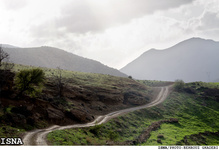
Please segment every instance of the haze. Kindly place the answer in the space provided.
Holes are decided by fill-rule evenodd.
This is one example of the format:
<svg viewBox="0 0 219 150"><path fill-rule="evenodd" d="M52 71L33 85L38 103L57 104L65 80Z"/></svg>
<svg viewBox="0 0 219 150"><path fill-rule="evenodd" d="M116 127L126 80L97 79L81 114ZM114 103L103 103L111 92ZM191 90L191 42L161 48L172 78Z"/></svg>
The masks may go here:
<svg viewBox="0 0 219 150"><path fill-rule="evenodd" d="M2 0L0 3L0 15L1 19L0 26L0 43L9 44L21 47L50 46L57 47L81 56L93 59L101 62L109 66L119 69L137 57L150 48L162 49L167 48L183 40L193 37L199 37L219 41L219 0L167 0L163 1L157 0L79 0L67 0L63 1L57 0L30 0Z"/></svg>

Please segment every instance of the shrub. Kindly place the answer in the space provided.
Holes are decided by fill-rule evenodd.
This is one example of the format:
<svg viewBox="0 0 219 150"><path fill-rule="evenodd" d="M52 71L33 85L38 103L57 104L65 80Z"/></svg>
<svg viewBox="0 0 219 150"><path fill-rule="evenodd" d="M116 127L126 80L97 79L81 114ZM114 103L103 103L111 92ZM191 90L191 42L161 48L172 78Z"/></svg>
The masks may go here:
<svg viewBox="0 0 219 150"><path fill-rule="evenodd" d="M174 84L174 89L177 91L182 91L184 87L185 84L183 80L176 80Z"/></svg>
<svg viewBox="0 0 219 150"><path fill-rule="evenodd" d="M115 140L119 137L118 133L110 130L109 132L108 130L108 135L111 140Z"/></svg>
<svg viewBox="0 0 219 150"><path fill-rule="evenodd" d="M92 127L90 127L90 132L97 136L100 134L100 131L102 127L102 123L101 125L96 125Z"/></svg>
<svg viewBox="0 0 219 150"><path fill-rule="evenodd" d="M18 97L19 96L24 94L24 93L29 95L30 96L35 97L37 93L38 94L41 93L43 85L43 84L45 81L45 74L42 69L36 68L38 69L33 69L27 70L29 69L21 70L17 75L15 81L15 83L19 91Z"/></svg>

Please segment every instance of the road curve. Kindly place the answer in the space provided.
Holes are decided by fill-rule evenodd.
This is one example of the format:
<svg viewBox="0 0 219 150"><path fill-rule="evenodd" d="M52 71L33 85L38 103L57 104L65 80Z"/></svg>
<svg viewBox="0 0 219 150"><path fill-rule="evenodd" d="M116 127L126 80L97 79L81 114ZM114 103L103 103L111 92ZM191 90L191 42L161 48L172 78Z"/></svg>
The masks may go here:
<svg viewBox="0 0 219 150"><path fill-rule="evenodd" d="M44 129L39 129L28 132L24 135L23 140L24 145L48 145L46 141L48 133L49 133L55 130L60 130L74 128L89 127L105 123L111 119L123 114L126 113L154 106L159 104L163 102L167 97L169 93L169 90L171 86L167 86L163 87L160 87L160 91L156 98L152 102L145 105L125 109L113 112L110 113L102 116L98 116L93 122L83 124L79 124L63 126L54 125L48 128Z"/></svg>

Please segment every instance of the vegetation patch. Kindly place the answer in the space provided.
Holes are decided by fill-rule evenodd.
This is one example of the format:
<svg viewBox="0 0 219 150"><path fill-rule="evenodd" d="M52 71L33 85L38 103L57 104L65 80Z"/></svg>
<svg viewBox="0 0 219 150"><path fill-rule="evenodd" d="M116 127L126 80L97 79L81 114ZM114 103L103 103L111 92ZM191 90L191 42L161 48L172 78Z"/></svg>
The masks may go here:
<svg viewBox="0 0 219 150"><path fill-rule="evenodd" d="M11 137L18 137L22 135L25 131L24 129L13 127L5 125L4 125L0 127L0 137L4 138Z"/></svg>
<svg viewBox="0 0 219 150"><path fill-rule="evenodd" d="M0 122L1 126L11 126L19 129L30 130L36 128L44 128L49 125L53 124L64 125L89 122L95 119L95 116L106 114L110 112L131 107L145 104L150 102L152 98L152 89L135 81L127 77L117 77L109 75L68 71L60 69L38 68L37 67L14 64L13 69L9 70L11 75L4 84L4 88L1 89L0 110ZM109 139L116 139L117 135L112 132L108 132Z"/></svg>
<svg viewBox="0 0 219 150"><path fill-rule="evenodd" d="M173 91L169 96L163 103L148 109L139 110L114 119L102 125L98 132L98 135L92 133L90 128L85 128L81 129L81 133L84 138L91 139L86 145L129 145L130 143L134 144L143 145L174 145L178 144L183 145L186 143L181 142L185 137L189 137L196 134L208 132L215 133L219 131L219 105L217 97L217 93L211 92L217 89L210 84L204 83L198 82L200 83L191 83L185 84L183 89L179 91ZM176 118L179 122L172 124L168 123L164 123L159 126L155 131L150 132L150 137L140 144L138 142L134 142L138 137L148 129L150 125L156 122L172 118ZM209 136L205 136L205 144L209 145L219 142L217 137L214 134ZM55 132L50 133L48 137L52 139L59 138L63 139L65 137L71 136L67 134L65 136L60 134L57 138L56 130ZM115 139L109 138L109 133L111 132L117 133L116 137ZM69 129L64 132L74 132L79 129ZM186 88L189 88L196 93L187 92ZM63 145L65 143L56 141L57 142L54 144ZM199 145L204 144L197 141L195 142ZM54 141L49 140L53 146ZM73 140L69 139L71 140L73 144ZM79 145L82 143L78 143Z"/></svg>
<svg viewBox="0 0 219 150"><path fill-rule="evenodd" d="M165 81L150 80L137 80L138 82L146 85L150 87L157 87L166 86L172 84L173 84L173 82Z"/></svg>
<svg viewBox="0 0 219 150"><path fill-rule="evenodd" d="M197 134L188 135L190 136L185 136L182 141L177 142L177 145L218 145L219 137L219 132L201 132Z"/></svg>

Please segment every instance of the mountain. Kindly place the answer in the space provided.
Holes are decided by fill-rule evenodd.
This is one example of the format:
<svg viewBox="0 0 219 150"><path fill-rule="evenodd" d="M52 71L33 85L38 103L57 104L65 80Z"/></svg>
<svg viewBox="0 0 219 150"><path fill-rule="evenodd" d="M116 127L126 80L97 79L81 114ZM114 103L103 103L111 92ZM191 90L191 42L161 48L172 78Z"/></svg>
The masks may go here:
<svg viewBox="0 0 219 150"><path fill-rule="evenodd" d="M1 47L6 48L20 48L12 45L6 44L0 44Z"/></svg>
<svg viewBox="0 0 219 150"><path fill-rule="evenodd" d="M219 79L217 79L212 82L219 82Z"/></svg>
<svg viewBox="0 0 219 150"><path fill-rule="evenodd" d="M45 47L25 48L3 48L5 52L7 52L10 56L10 61L17 64L30 65L40 67L55 68L59 67L62 69L74 71L95 73L106 74L107 74L115 76L127 77L128 76L115 69L109 67L100 63L100 62L85 58L78 56L60 49L51 47L47 47L43 46Z"/></svg>
<svg viewBox="0 0 219 150"><path fill-rule="evenodd" d="M207 40L199 38L192 38L181 42L174 46L167 49L161 50L152 49L144 53L139 57L121 69L120 71L137 79L158 80L169 81L173 81L177 79L181 79L187 82L201 81L206 82L217 80L219 77L219 43L212 40Z"/></svg>

